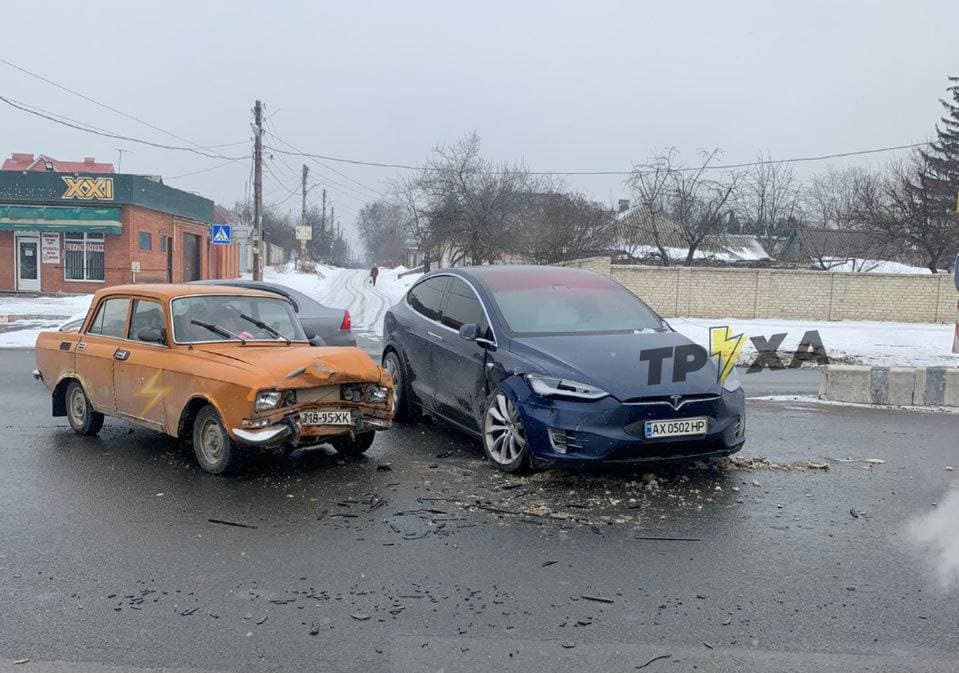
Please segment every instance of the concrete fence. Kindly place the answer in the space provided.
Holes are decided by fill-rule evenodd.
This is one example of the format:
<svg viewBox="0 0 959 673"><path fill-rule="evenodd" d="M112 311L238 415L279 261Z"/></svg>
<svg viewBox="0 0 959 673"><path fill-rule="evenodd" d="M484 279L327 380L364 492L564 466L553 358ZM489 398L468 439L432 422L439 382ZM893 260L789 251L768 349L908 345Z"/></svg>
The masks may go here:
<svg viewBox="0 0 959 673"><path fill-rule="evenodd" d="M591 270L621 283L665 317L738 318L742 319L769 318L812 320L867 320L901 322L951 323L956 320L958 295L951 274L909 275L897 274L823 272L799 270L739 269L699 267L670 267L612 264L604 256L569 261L560 265Z"/></svg>
<svg viewBox="0 0 959 673"><path fill-rule="evenodd" d="M830 365L820 370L820 398L835 401L898 406L942 406L959 407L959 369L939 367L877 367Z"/></svg>

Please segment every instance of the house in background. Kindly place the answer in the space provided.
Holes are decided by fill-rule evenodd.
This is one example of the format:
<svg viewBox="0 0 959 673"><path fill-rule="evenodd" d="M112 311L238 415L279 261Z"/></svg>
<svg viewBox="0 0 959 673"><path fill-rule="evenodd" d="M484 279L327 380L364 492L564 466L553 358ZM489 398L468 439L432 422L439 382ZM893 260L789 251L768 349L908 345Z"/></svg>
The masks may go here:
<svg viewBox="0 0 959 673"><path fill-rule="evenodd" d="M112 163L96 162L93 157L85 157L82 162L58 160L43 154L35 156L30 153L12 153L10 158L6 159L0 167L0 171L56 172L61 173L83 173L106 174L115 172Z"/></svg>
<svg viewBox="0 0 959 673"><path fill-rule="evenodd" d="M627 200L620 200L620 206L616 218L621 236L616 247L621 249L620 262L631 262L661 264L664 250L671 264L684 263L690 248L677 224L666 218L660 217L651 222L641 214L637 207L630 208ZM771 262L772 258L755 235L743 234L713 234L705 236L694 253L694 261L698 264L722 265L727 264L750 264Z"/></svg>

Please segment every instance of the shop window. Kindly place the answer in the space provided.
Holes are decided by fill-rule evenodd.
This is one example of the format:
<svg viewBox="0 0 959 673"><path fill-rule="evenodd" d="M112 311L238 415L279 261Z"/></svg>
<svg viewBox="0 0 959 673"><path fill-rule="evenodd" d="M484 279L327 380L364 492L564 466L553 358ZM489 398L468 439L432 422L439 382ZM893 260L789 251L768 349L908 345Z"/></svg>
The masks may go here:
<svg viewBox="0 0 959 673"><path fill-rule="evenodd" d="M139 244L139 249L142 251L152 251L152 237L150 232L146 232L140 231L138 236Z"/></svg>
<svg viewBox="0 0 959 673"><path fill-rule="evenodd" d="M68 232L64 234L65 263L64 268L64 280L91 281L104 281L104 233Z"/></svg>

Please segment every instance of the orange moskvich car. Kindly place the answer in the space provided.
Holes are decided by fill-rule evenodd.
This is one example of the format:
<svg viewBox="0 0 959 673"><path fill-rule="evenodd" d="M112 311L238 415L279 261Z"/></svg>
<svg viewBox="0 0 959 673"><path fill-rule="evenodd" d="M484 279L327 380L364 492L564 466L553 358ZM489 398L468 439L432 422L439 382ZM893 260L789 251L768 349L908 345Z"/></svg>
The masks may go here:
<svg viewBox="0 0 959 673"><path fill-rule="evenodd" d="M341 454L361 454L371 445L375 431L391 427L393 395L391 376L360 349L349 347L312 347L288 301L274 294L241 288L191 285L127 285L101 289L95 295L79 332L42 332L36 342L37 377L52 391L53 416L66 416L75 432L85 435L96 435L106 415L116 416L192 442L198 463L210 473L222 473L238 465L243 447L295 446L329 442Z"/></svg>

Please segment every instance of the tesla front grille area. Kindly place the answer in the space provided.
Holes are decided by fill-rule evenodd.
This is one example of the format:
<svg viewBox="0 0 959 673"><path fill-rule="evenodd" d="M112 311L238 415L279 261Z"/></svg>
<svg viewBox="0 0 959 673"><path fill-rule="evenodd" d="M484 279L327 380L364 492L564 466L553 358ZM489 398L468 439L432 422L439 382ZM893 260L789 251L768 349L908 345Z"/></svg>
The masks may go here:
<svg viewBox="0 0 959 673"><path fill-rule="evenodd" d="M599 400L585 401L540 397L527 388L519 396L519 409L536 459L543 461L568 462L638 462L725 456L739 451L744 441L745 401L742 389L717 395L691 395L677 401L655 397L633 399L629 402L622 402L610 396ZM650 436L651 427L664 430L665 436Z"/></svg>

